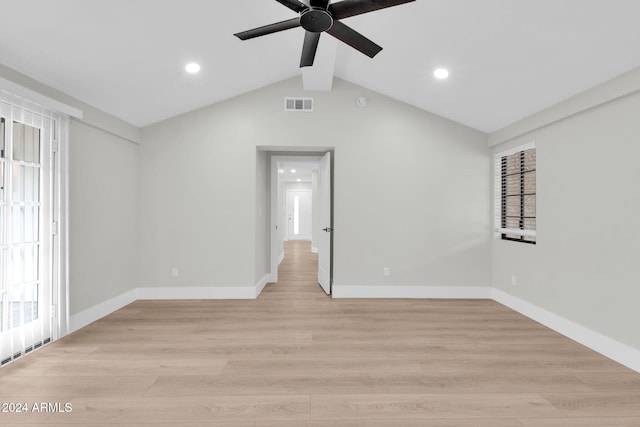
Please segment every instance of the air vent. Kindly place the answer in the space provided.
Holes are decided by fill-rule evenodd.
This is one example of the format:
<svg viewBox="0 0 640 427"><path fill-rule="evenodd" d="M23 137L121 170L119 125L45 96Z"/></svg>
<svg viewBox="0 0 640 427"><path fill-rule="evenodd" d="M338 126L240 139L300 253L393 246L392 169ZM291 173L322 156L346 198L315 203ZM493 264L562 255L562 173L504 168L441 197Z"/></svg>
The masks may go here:
<svg viewBox="0 0 640 427"><path fill-rule="evenodd" d="M286 97L285 100L285 111L313 112L313 98L296 98Z"/></svg>

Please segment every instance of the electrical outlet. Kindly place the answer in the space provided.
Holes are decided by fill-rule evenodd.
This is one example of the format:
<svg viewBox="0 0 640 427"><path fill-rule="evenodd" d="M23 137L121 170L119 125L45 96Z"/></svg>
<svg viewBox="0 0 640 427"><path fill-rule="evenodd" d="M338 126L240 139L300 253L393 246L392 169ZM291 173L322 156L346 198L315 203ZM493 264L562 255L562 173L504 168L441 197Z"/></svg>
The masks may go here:
<svg viewBox="0 0 640 427"><path fill-rule="evenodd" d="M384 276L390 276L391 274L390 267L384 267L383 272Z"/></svg>
<svg viewBox="0 0 640 427"><path fill-rule="evenodd" d="M178 277L179 273L178 268L174 267L172 270L172 277Z"/></svg>
<svg viewBox="0 0 640 427"><path fill-rule="evenodd" d="M517 286L517 276L515 275L511 275L511 285L513 286Z"/></svg>

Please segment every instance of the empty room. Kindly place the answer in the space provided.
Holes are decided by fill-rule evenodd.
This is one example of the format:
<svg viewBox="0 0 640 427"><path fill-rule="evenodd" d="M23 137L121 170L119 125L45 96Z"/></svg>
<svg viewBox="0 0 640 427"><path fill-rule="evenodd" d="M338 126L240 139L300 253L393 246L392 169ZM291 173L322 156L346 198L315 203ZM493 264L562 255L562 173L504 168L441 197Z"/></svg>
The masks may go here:
<svg viewBox="0 0 640 427"><path fill-rule="evenodd" d="M575 427L640 426L640 308L640 2L633 0L109 0L0 0L0 425L309 426Z"/></svg>

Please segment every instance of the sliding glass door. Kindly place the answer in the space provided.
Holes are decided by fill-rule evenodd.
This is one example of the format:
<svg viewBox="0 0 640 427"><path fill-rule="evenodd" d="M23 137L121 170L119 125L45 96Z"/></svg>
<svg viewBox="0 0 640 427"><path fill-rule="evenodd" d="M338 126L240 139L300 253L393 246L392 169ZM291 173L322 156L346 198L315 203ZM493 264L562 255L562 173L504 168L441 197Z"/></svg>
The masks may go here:
<svg viewBox="0 0 640 427"><path fill-rule="evenodd" d="M0 106L0 360L4 364L48 342L52 337L52 313L53 241L55 230L52 209L56 120L54 116L36 112L2 102Z"/></svg>

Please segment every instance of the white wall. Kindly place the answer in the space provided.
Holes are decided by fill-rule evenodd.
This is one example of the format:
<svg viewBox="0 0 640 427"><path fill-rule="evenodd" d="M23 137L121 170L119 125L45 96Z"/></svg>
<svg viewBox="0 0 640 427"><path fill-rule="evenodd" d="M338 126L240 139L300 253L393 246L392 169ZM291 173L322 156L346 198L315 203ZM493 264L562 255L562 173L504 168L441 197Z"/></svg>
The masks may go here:
<svg viewBox="0 0 640 427"><path fill-rule="evenodd" d="M285 193L290 190L307 190L312 191L312 187L311 183L302 183L284 182L283 184ZM282 201L285 202L287 201ZM286 202L285 205L286 207Z"/></svg>
<svg viewBox="0 0 640 427"><path fill-rule="evenodd" d="M73 119L70 126L69 157L69 243L70 281L69 288L70 314L75 314L129 291L137 287L138 234L137 145L133 143Z"/></svg>
<svg viewBox="0 0 640 427"><path fill-rule="evenodd" d="M640 299L640 199L638 189L640 182L640 143L640 93L637 92L587 109L495 146L494 153L507 147L535 140L537 148L537 245L528 245L494 239L492 243L493 283L497 288L548 311L634 348L640 350L640 311L637 306ZM517 275L518 286L511 286L511 274ZM526 122L517 126L527 128ZM562 105L553 108L557 112Z"/></svg>
<svg viewBox="0 0 640 427"><path fill-rule="evenodd" d="M368 108L355 110L339 128L341 145L336 149L335 162L334 285L489 286L487 265L490 261L488 239L490 206L489 155L484 134L397 102L368 96L371 100ZM383 267L391 267L391 276L383 277Z"/></svg>
<svg viewBox="0 0 640 427"><path fill-rule="evenodd" d="M235 100L162 122L144 129L140 149L140 254L141 287L201 286L254 286L256 273L256 141L262 141L264 136L257 133L253 125L240 113L241 105ZM173 278L170 271L174 267L179 269L179 277ZM245 142L250 139L254 145Z"/></svg>
<svg viewBox="0 0 640 427"><path fill-rule="evenodd" d="M334 282L338 285L488 286L490 282L489 218L491 210L490 169L487 135L337 79L333 91L315 93L315 113L286 113L281 106L283 97L305 95L298 77L143 129L140 154L141 282L142 286L254 286L258 274L254 267L257 259L267 256L256 245L256 175L256 145L284 147L335 147L335 189ZM370 99L369 107L362 109L355 105L355 99L363 94ZM180 278L170 278L172 266L180 267ZM392 267L392 277L383 277L384 266Z"/></svg>

